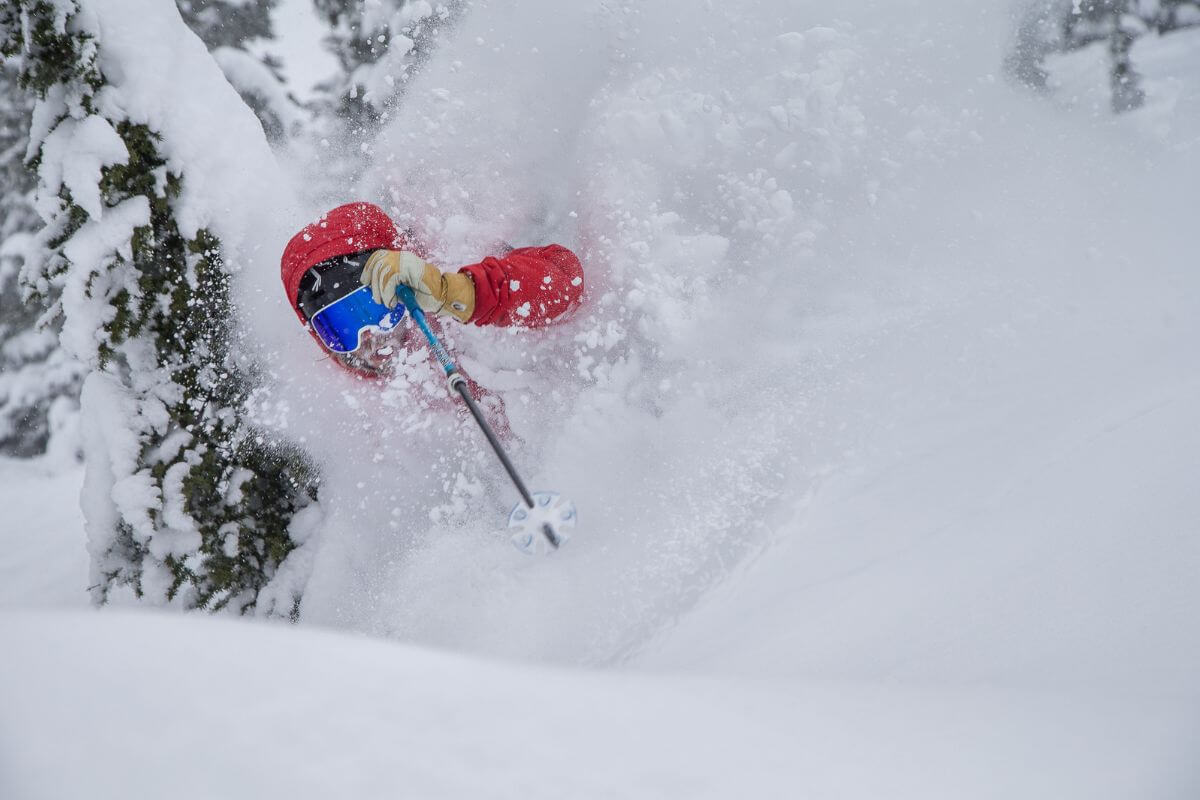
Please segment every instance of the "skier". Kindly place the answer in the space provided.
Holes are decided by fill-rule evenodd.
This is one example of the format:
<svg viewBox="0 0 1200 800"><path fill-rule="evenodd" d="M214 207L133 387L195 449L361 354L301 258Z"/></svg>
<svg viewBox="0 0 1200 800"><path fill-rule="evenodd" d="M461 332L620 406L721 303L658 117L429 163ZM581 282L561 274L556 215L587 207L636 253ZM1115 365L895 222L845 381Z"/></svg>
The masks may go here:
<svg viewBox="0 0 1200 800"><path fill-rule="evenodd" d="M538 328L560 319L580 304L583 291L582 267L574 253L558 244L514 249L506 246L477 262L446 273L428 261L426 248L408 231L400 231L382 209L368 202L355 202L337 207L293 236L281 256L281 276L290 304L313 336L343 366L363 377L388 377L398 348L407 350L417 346L417 337L407 337L407 326L397 325L404 312L395 293L400 284L410 287L424 312L469 325Z"/></svg>

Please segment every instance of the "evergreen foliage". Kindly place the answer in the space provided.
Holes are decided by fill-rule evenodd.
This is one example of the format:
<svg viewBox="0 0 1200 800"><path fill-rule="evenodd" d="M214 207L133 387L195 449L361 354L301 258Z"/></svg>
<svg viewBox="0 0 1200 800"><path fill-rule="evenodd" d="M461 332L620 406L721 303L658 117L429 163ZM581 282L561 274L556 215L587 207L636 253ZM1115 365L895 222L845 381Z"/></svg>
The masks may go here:
<svg viewBox="0 0 1200 800"><path fill-rule="evenodd" d="M76 0L16 0L0 11L0 53L19 60L22 84L38 93L32 151L40 176L37 207L47 224L40 236L50 255L27 283L43 296L55 286L64 323L63 340L90 369L83 391L85 454L88 466L85 507L89 531L94 600L102 604L121 586L148 602L248 612L294 546L287 529L294 514L315 500L317 479L301 452L265 441L241 421L250 386L235 364L229 344L230 276L217 239L205 229L189 239L181 233L177 218L184 176L171 171L165 154L170 145L144 123L99 113L98 92L106 92L105 110L119 108L120 88L99 67L97 33L90 30ZM86 141L99 160L99 186L64 179L51 163L64 143ZM259 610L292 615L295 608Z"/></svg>

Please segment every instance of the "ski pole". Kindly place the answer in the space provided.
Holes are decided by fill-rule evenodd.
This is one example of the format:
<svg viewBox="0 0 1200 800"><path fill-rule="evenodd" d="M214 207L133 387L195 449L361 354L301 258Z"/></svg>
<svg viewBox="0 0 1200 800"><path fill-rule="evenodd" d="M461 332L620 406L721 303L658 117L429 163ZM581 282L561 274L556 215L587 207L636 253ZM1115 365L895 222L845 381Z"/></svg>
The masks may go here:
<svg viewBox="0 0 1200 800"><path fill-rule="evenodd" d="M397 289L397 294L426 338L436 358L443 368L451 388L459 394L505 469L527 507L532 510L536 507L533 498L469 390L468 383L456 366L445 348L429 326L423 311L418 304L411 288L401 284ZM540 528L551 546L557 550L562 540L549 522L544 522Z"/></svg>

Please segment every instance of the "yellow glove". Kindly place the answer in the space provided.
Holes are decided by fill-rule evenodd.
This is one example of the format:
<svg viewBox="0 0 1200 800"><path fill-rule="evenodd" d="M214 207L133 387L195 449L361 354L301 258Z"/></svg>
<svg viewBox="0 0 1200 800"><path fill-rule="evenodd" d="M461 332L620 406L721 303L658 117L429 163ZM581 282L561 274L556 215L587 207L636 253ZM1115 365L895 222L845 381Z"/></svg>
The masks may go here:
<svg viewBox="0 0 1200 800"><path fill-rule="evenodd" d="M469 275L462 273L444 273L411 251L380 250L374 251L367 261L359 280L371 289L375 301L393 308L398 302L396 288L402 284L411 288L421 309L427 313L450 315L465 323L473 314L475 306L475 286Z"/></svg>

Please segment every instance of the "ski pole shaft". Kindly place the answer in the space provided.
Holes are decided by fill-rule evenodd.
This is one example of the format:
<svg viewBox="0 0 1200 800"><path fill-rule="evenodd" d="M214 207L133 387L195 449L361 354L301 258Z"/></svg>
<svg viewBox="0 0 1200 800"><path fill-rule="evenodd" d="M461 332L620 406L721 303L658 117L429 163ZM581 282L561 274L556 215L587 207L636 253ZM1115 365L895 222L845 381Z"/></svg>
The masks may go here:
<svg viewBox="0 0 1200 800"><path fill-rule="evenodd" d="M397 294L426 338L435 356L444 369L447 377L451 377L459 373L448 352L429 326L423 311L417 303L413 290L409 286L400 285L397 289Z"/></svg>
<svg viewBox="0 0 1200 800"><path fill-rule="evenodd" d="M444 346L432 330L410 287L402 285L397 288L398 295L427 340L436 358L443 368L451 386L461 397L515 486L527 507L533 509L535 504L533 498L498 438L471 394L466 380L459 371ZM541 528L549 543L556 549L560 543L560 538L548 523Z"/></svg>
<svg viewBox="0 0 1200 800"><path fill-rule="evenodd" d="M466 380L456 373L459 380L455 382L454 386L474 418L523 499L528 507L533 507L533 501L532 497L491 427L487 422L481 410L470 392Z"/></svg>

